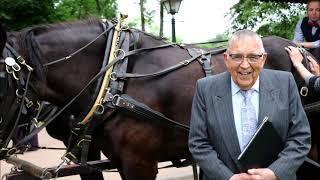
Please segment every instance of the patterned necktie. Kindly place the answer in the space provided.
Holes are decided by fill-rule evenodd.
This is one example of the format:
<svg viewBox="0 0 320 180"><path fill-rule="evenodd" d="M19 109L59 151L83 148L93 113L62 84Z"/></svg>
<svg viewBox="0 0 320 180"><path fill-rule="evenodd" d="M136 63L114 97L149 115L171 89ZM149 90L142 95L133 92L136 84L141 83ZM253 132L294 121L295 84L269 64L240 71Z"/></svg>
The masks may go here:
<svg viewBox="0 0 320 180"><path fill-rule="evenodd" d="M251 98L254 91L255 90L251 89L247 91L240 90L241 93L244 98L241 109L241 118L242 134L242 138L243 146L241 149L243 150L250 140L256 131L257 127L257 123L256 112L254 107L251 101Z"/></svg>

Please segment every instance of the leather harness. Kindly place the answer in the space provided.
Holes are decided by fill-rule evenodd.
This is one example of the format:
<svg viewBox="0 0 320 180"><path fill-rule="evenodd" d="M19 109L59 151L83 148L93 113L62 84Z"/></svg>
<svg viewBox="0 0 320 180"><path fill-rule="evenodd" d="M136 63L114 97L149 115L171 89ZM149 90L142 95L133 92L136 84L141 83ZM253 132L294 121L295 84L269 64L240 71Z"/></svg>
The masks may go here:
<svg viewBox="0 0 320 180"><path fill-rule="evenodd" d="M72 131L67 151L64 157L77 163L86 164L87 155L92 134L96 126L100 125L109 116L116 110L126 111L143 118L151 120L156 120L165 124L172 128L176 128L188 133L190 128L183 124L179 123L152 109L146 105L133 99L128 95L123 93L123 88L125 84L125 80L131 78L157 77L171 72L189 65L193 61L197 60L202 66L205 76L209 76L213 74L211 66L211 55L223 52L226 49L219 49L206 52L205 51L193 48L187 50L192 58L184 60L177 64L154 73L146 74L139 74L127 73L129 57L140 53L178 45L174 44L165 44L153 47L130 50L130 38L137 39L138 33L127 29L121 29L121 22L119 26L108 25L108 28L105 27L102 35L107 33L107 40L104 59L102 65L101 71L66 105L57 112L57 108L51 108L55 110L48 115L38 128L35 129L28 135L20 141L12 148L4 148L0 150L0 155L7 157L17 152L17 149L45 127L51 122L79 97L84 90L94 81L98 81L92 100L91 107L94 107L94 113L88 118L84 120L78 118L73 124ZM19 114L21 114L24 105L24 101L26 96L29 82L29 78L21 77L20 89L23 94L18 103L14 103L11 114L9 111L9 117L14 115L20 104ZM68 56L43 65L48 66L69 59L74 55L95 41L92 41L82 48ZM24 66L28 73L27 77L29 77L33 69L23 61L19 61L20 56L13 52L14 55L9 55L18 59L19 64ZM97 106L95 102L97 102L96 98L101 91L102 78L109 78L107 87L102 88L106 92L98 98L99 105ZM116 45L112 44L113 40L110 39L115 31L119 31L118 35L114 36ZM118 55L111 61L107 61L114 54ZM36 117L40 116L41 108L38 109ZM81 154L80 162L76 157ZM106 73L110 69L113 68L111 73ZM16 120L15 124L19 122L20 117ZM16 76L14 71L11 76ZM100 121L94 121L91 119L97 119ZM102 36L100 34L95 40ZM15 125L11 133L15 130ZM26 82L22 83L25 78ZM8 48L15 52L12 48ZM102 77L105 73L105 77Z"/></svg>

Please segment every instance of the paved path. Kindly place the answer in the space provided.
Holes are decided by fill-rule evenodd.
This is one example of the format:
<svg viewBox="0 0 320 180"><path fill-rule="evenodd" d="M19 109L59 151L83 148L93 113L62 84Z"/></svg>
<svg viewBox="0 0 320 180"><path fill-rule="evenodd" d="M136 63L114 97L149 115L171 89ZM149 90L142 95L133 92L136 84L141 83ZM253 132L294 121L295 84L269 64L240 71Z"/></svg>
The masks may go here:
<svg viewBox="0 0 320 180"><path fill-rule="evenodd" d="M53 167L57 165L61 162L60 158L64 152L64 150L36 150L38 151L28 152L23 155L17 156L20 158L36 164L41 167ZM163 169L159 170L158 177L157 175L157 180L192 180L192 170L191 166L184 168L175 168ZM65 147L61 142L54 139L49 136L46 131L42 131L39 135L39 146L58 147ZM9 172L12 166L6 163L5 161L0 161L0 177ZM104 179L109 180L121 180L119 174L114 172L104 173ZM57 179L66 180L78 180L81 178L77 175L78 176L72 176L60 178ZM159 167L167 165L166 163L160 163Z"/></svg>

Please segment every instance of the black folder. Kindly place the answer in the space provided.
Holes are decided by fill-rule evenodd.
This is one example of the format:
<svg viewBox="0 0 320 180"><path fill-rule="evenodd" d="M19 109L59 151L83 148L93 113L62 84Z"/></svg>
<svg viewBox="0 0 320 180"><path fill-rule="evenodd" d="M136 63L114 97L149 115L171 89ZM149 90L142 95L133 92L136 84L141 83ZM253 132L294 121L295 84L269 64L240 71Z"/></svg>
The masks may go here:
<svg viewBox="0 0 320 180"><path fill-rule="evenodd" d="M238 161L240 164L243 172L245 172L249 169L254 168L266 168L273 162L278 158L278 154L283 150L283 143L282 139L272 124L266 116L263 121L257 129L256 133L254 135L240 155L238 157Z"/></svg>

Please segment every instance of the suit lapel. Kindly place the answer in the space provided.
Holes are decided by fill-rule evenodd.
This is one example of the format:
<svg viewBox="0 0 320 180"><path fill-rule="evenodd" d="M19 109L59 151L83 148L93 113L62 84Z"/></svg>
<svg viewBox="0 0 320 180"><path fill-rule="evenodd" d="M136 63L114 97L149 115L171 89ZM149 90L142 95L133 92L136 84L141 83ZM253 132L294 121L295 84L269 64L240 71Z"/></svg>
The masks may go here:
<svg viewBox="0 0 320 180"><path fill-rule="evenodd" d="M217 118L221 130L225 132L223 136L224 144L226 145L229 152L232 158L235 162L237 162L237 158L240 153L240 149L239 142L237 136L234 119L232 103L231 86L231 78L229 74L225 73L222 80L218 82L218 83L216 87L215 88L216 90L213 97L213 102L215 110L216 110Z"/></svg>
<svg viewBox="0 0 320 180"><path fill-rule="evenodd" d="M258 125L260 125L263 119L267 116L270 118L272 118L274 111L276 106L274 105L279 97L280 90L274 87L271 81L265 73L263 70L260 74L260 78L259 97L259 110L258 121Z"/></svg>

